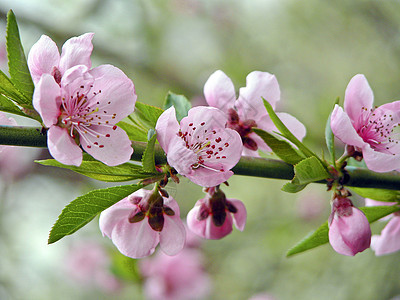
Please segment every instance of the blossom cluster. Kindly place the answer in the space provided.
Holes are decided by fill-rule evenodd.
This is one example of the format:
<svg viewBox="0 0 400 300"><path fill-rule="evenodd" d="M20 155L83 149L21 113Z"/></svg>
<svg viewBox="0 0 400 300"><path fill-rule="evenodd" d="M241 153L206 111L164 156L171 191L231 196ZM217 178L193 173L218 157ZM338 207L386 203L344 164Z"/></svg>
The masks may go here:
<svg viewBox="0 0 400 300"><path fill-rule="evenodd" d="M179 122L174 106L164 110L154 127L159 144L166 154L167 165L156 169L165 171L166 180L156 182L153 190L140 189L102 212L100 216L100 228L104 236L109 237L121 253L132 258L142 258L152 254L158 246L167 255L176 255L185 248L186 232L178 204L163 188L176 173L204 188L205 197L197 201L187 216L187 226L190 231L205 239L220 239L231 233L234 224L241 232L245 227L247 215L244 203L237 199L227 198L221 188L233 174L233 169L242 156L260 156L258 151L271 152L271 148L252 129L258 128L271 133L279 131L264 105L264 99L275 109L280 99L280 87L275 76L266 72L254 71L247 75L245 87L240 88L237 96L232 80L219 69L209 77L204 86L204 96L208 105L191 108ZM133 112L137 98L133 82L119 69L108 64L92 68L90 57L93 49L92 40L94 34L88 33L70 39L64 44L60 55L55 43L48 36L42 36L29 53L28 64L35 86L33 97L33 105L42 118L43 125L47 130L48 147L52 157L63 164L79 166L83 158L82 150L110 167L129 162L133 151L128 134L116 124ZM364 75L356 75L350 82L345 92L344 109L336 104L330 119L332 133L346 145L346 156L365 160L367 167L376 172L400 170L400 131L400 101L373 108L373 94ZM346 192L340 187L335 186L331 215L329 219L329 240L334 250L343 255L354 255L368 248L371 242L371 232L367 218L362 211L354 207ZM399 248L397 241L390 232L397 231L398 221L392 221L380 237L372 237L377 256ZM306 136L306 130L303 124L290 114L277 112L276 115L299 142ZM383 244L388 239L391 246L389 251Z"/></svg>

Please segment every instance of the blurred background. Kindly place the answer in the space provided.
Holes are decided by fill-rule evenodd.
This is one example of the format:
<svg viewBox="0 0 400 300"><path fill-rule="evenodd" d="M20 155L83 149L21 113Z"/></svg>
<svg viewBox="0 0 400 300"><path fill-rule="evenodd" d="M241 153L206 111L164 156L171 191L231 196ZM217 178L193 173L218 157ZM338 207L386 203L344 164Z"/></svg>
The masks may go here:
<svg viewBox="0 0 400 300"><path fill-rule="evenodd" d="M93 66L109 63L121 68L134 82L139 101L161 106L168 91L184 94L195 103L202 103L204 83L214 70L221 69L232 79L237 90L245 84L246 75L253 70L267 71L276 75L283 95L277 110L289 112L305 124L308 130L306 143L319 154L324 148L324 126L337 96L343 99L344 91L351 77L358 73L365 74L374 92L376 105L400 99L400 1L339 1L253 0L249 1L207 0L0 0L1 44L5 39L5 17L8 10L13 9L19 24L21 37L26 53L42 34L49 35L60 47L68 38L87 32L94 32ZM237 230L220 241L205 241L197 248L204 256L202 265L211 283L208 292L201 296L205 299L246 299L261 293L270 299L400 299L400 253L377 258L370 249L353 257L340 256L327 245L290 258L285 257L286 251L328 218L330 194L325 192L325 186L310 186L298 194L288 194L280 191L283 181L233 176L224 190L228 197L242 200L248 209L248 222L243 234ZM79 195L105 185L66 171L28 163L34 159L47 156L45 152L35 149L23 149L12 164L0 165L1 178L0 227L0 299L145 299L147 294L141 287L147 278L139 273L140 264L117 253L110 240L102 237L96 219L75 234L52 245L46 245L48 233L64 206ZM183 179L180 185L169 185L168 189L181 206L182 216L186 214L203 195L200 188ZM25 161L23 171L15 175L12 170ZM383 224L372 225L373 232L378 234ZM80 258L78 253L88 253L86 257ZM2 70L6 68L3 57ZM29 124L18 119L19 124Z"/></svg>

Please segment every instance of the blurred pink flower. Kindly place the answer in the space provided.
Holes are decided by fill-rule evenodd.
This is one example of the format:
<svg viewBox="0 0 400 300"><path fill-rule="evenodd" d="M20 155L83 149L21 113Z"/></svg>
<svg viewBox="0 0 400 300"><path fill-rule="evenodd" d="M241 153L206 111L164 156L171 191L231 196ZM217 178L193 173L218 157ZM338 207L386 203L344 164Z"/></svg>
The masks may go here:
<svg viewBox="0 0 400 300"><path fill-rule="evenodd" d="M224 112L228 117L228 121L227 126L235 130L240 134L243 144L243 155L254 156L259 156L257 150L272 151L261 138L252 131L252 127L257 127L269 132L278 131L270 118L263 103L263 98L269 102L274 109L277 103L280 99L280 89L276 77L270 73L257 71L251 72L246 79L246 87L240 88L239 95L237 100L234 86L230 78L223 72L219 70L211 75L205 84L204 89L204 93L206 100L210 106L218 108ZM306 135L306 130L303 124L294 117L286 113L276 113L279 117L296 137L301 140Z"/></svg>
<svg viewBox="0 0 400 300"><path fill-rule="evenodd" d="M376 256L387 255L396 252L400 250L400 212L396 212L391 215L381 219L389 220L384 229L382 230L380 235L373 235L371 241L371 249L375 252ZM366 199L366 206L371 206L392 205L399 204L396 202L389 202L375 201L371 199Z"/></svg>
<svg viewBox="0 0 400 300"><path fill-rule="evenodd" d="M254 295L247 300L275 300L277 299L273 296L267 293L261 293Z"/></svg>
<svg viewBox="0 0 400 300"><path fill-rule="evenodd" d="M400 101L385 104L379 107L373 107L373 93L364 75L356 74L350 81L346 89L344 103L344 110L340 106L336 105L331 116L331 127L334 135L347 145L349 154L363 157L368 168L376 172L385 172L400 169L400 139L399 135L400 113Z"/></svg>
<svg viewBox="0 0 400 300"><path fill-rule="evenodd" d="M141 258L152 254L155 250L156 246L160 243L160 248L168 255L174 255L181 251L184 246L185 240L185 229L183 223L180 218L180 211L177 202L171 197L166 198L159 195L158 191L152 191L141 189L115 204L101 213L99 223L103 236L109 237L121 253L129 257L136 258Z"/></svg>
<svg viewBox="0 0 400 300"><path fill-rule="evenodd" d="M186 248L174 256L168 256L161 252L157 252L156 256L145 259L139 262L142 274L145 278L144 291L147 298L153 300L179 300L202 299L208 296L211 290L211 281L208 274L204 271L204 258L199 250Z"/></svg>
<svg viewBox="0 0 400 300"><path fill-rule="evenodd" d="M85 287L91 286L99 288L107 292L117 292L121 287L121 283L111 272L110 268L111 263L110 258L102 246L95 242L81 242L81 243L74 245L70 250L64 262L68 275L78 283Z"/></svg>
<svg viewBox="0 0 400 300"><path fill-rule="evenodd" d="M197 201L193 209L189 211L187 218L187 222L189 230L202 237L208 239L221 239L232 232L233 223L241 231L243 231L246 223L247 214L245 206L240 200L234 199L227 199L222 191L218 188L209 188L206 197Z"/></svg>
<svg viewBox="0 0 400 300"><path fill-rule="evenodd" d="M167 160L170 166L176 169L178 173L189 178L192 182L205 187L215 186L224 182L230 178L234 173L229 170L234 167L241 157L242 145L239 134L235 131L225 127L227 120L225 114L217 108L198 106L189 110L187 117L183 118L179 124L176 118L174 106L163 112L158 120L156 126L158 140L161 146L167 155Z"/></svg>
<svg viewBox="0 0 400 300"><path fill-rule="evenodd" d="M4 180L8 182L13 181L21 177L29 172L34 165L33 161L38 154L40 150L39 149L13 146L0 145L0 172ZM16 122L13 118L9 118L2 112L0 112L0 125L17 126Z"/></svg>
<svg viewBox="0 0 400 300"><path fill-rule="evenodd" d="M370 247L371 239L371 231L369 223L363 212L354 207L350 199L341 197L337 197L333 200L332 207L332 212L329 218L328 225L329 223L329 241L334 250L342 255L353 256L359 252L361 252Z"/></svg>

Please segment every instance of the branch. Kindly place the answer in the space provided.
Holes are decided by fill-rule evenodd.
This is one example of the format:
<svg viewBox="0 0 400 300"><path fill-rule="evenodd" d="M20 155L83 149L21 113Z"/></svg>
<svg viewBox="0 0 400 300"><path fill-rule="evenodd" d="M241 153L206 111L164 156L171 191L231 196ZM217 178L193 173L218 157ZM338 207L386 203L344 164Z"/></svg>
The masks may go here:
<svg viewBox="0 0 400 300"><path fill-rule="evenodd" d="M240 175L278 179L291 180L294 175L293 166L280 160L263 158L247 157L242 157L239 162L232 170L236 175ZM347 186L375 188L396 190L400 190L400 172L375 173L367 169L348 166L346 169L350 175L350 179L346 184ZM0 145L28 146L31 147L47 147L47 137L40 127L22 127L0 126ZM132 144L134 150L131 160L140 161L146 147L146 143L133 141ZM156 164L162 164L167 162L164 152L160 146L156 144L155 151L155 158ZM325 183L324 180L318 183Z"/></svg>

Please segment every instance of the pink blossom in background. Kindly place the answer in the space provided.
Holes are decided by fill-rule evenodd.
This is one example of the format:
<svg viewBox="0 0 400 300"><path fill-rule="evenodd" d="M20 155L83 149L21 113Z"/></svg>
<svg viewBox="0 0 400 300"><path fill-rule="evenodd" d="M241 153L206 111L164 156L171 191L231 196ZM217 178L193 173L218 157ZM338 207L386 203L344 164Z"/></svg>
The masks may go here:
<svg viewBox="0 0 400 300"><path fill-rule="evenodd" d="M28 173L32 169L34 165L34 160L40 152L40 149L21 147L12 146L0 145L0 172L2 177L4 181L9 182L16 180L22 177ZM4 112L0 112L0 125L17 126L16 121L12 118L8 118Z"/></svg>
<svg viewBox="0 0 400 300"><path fill-rule="evenodd" d="M262 293L254 295L247 300L276 300L278 299L273 296L267 293Z"/></svg>
<svg viewBox="0 0 400 300"><path fill-rule="evenodd" d="M115 125L134 111L136 96L134 86L131 80L119 69L110 65L102 65L90 70L90 56L92 49L91 42L92 34L87 34L68 41L64 44L61 59L52 47L56 47L49 38L43 37L34 46L29 56L28 63L33 77L37 77L33 99L33 106L41 115L44 125L49 128L47 135L50 154L57 160L63 164L80 166L82 160L82 148L96 159L110 166L114 166L127 162L130 158L133 151L128 135L122 129ZM57 72L49 72L51 68L56 68Z"/></svg>
<svg viewBox="0 0 400 300"><path fill-rule="evenodd" d="M185 240L185 229L183 223L180 218L180 211L177 202L171 197L166 198L160 196L157 192L141 189L115 204L101 213L99 223L103 236L109 237L121 253L132 258L141 258L150 255L154 252L157 245L159 244L162 251L169 255L175 255L184 248Z"/></svg>
<svg viewBox="0 0 400 300"><path fill-rule="evenodd" d="M235 130L240 134L243 144L243 155L254 156L259 156L257 151L258 149L269 152L271 150L262 139L251 130L252 127L257 127L269 132L278 131L270 118L263 103L263 98L269 102L274 109L277 103L280 99L280 88L275 76L266 72L255 71L250 73L246 79L246 87L240 88L238 100L237 100L234 86L230 78L223 72L219 70L211 75L205 84L204 89L204 94L207 102L210 106L218 108L224 112L228 117L228 121L227 126ZM288 128L299 140L303 139L306 133L305 126L294 117L286 113L276 113L279 117Z"/></svg>
<svg viewBox="0 0 400 300"><path fill-rule="evenodd" d="M187 216L187 222L189 230L202 237L208 239L221 239L232 232L233 223L241 231L243 231L246 223L247 214L245 206L240 200L234 199L227 199L222 191L217 188L210 188L205 198L198 200L193 208L189 212Z"/></svg>
<svg viewBox="0 0 400 300"><path fill-rule="evenodd" d="M373 235L371 241L371 249L375 252L376 256L380 256L390 254L396 252L400 250L400 212L396 212L382 219L389 220L380 235ZM375 201L371 199L366 199L366 206L371 206L392 205L399 204L396 202L389 202Z"/></svg>
<svg viewBox="0 0 400 300"><path fill-rule="evenodd" d="M373 107L374 98L373 93L364 75L358 74L351 79L346 89L344 103L344 110L340 106L336 105L331 116L331 127L335 136L347 145L349 154L363 157L368 168L376 172L385 172L400 169L400 126L400 101L385 104L379 107Z"/></svg>
<svg viewBox="0 0 400 300"><path fill-rule="evenodd" d="M37 84L43 74L51 74L59 85L62 77L69 68L79 65L82 65L89 69L91 68L91 62L90 58L93 48L92 41L94 34L92 33L87 33L77 37L73 37L66 41L62 48L61 56L55 42L49 37L45 35L42 35L38 42L33 45L28 55L28 65L34 83Z"/></svg>
<svg viewBox="0 0 400 300"><path fill-rule="evenodd" d="M206 187L216 186L228 180L234 174L230 169L234 167L240 159L242 150L242 144L239 134L235 131L225 127L227 120L226 115L218 109L211 107L198 106L189 110L187 117L183 118L179 124L176 118L174 106L168 109L159 117L156 125L157 137L161 146L167 155L167 160L170 166L176 169L178 173L188 178L193 182L199 185Z"/></svg>
<svg viewBox="0 0 400 300"><path fill-rule="evenodd" d="M122 288L121 283L111 272L111 263L110 258L103 247L98 243L90 241L91 242L82 242L71 247L64 262L66 271L71 278L86 288L89 286L99 288L107 292L116 292Z"/></svg>
<svg viewBox="0 0 400 300"><path fill-rule="evenodd" d="M211 281L209 276L204 269L204 258L201 252L196 249L185 248L175 256L168 256L159 251L155 256L140 261L139 264L142 274L145 278L144 291L147 299L156 300L178 300L205 299L211 293Z"/></svg>
<svg viewBox="0 0 400 300"><path fill-rule="evenodd" d="M353 256L359 252L361 252L370 247L371 239L371 231L369 223L363 212L354 207L350 199L346 198L337 197L333 200L332 207L332 212L329 218L328 225L329 223L329 241L334 250L342 255Z"/></svg>

